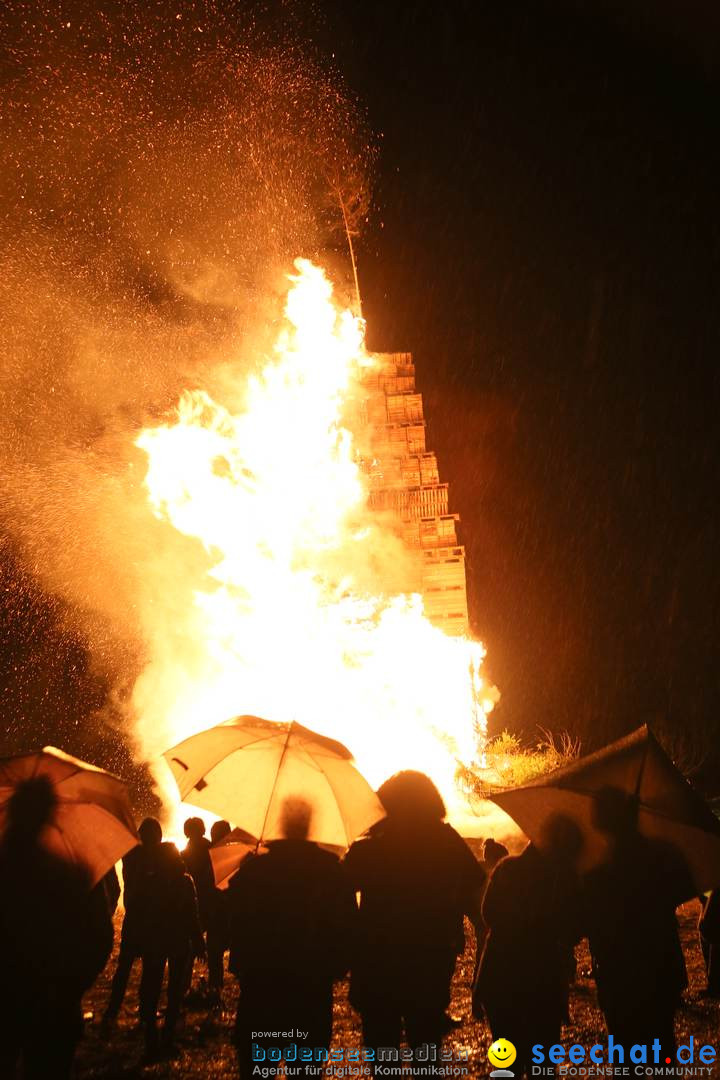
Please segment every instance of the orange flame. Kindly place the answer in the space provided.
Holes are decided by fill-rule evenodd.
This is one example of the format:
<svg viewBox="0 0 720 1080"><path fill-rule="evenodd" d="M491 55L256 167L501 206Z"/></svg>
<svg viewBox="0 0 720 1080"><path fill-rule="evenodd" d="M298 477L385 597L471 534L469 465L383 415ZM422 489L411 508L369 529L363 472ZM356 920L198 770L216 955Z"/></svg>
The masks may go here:
<svg viewBox="0 0 720 1080"><path fill-rule="evenodd" d="M174 422L142 431L136 442L148 455L146 485L154 514L204 546L207 567L194 579L192 610L184 614L181 637L160 650L135 686L134 701L143 749L152 758L185 736L243 712L280 720L293 719L347 744L368 780L375 785L400 768L416 768L431 774L452 810L459 803L454 778L458 763L474 759L477 737L498 694L479 675L485 647L468 639L447 636L424 616L421 596L387 591L376 556L383 544L397 554L398 538L367 508L368 490L347 416L359 396L363 372L380 362L363 348L363 322L334 303L332 286L320 268L298 258L285 308L285 324L275 347L275 356L258 375L246 379L243 409L233 414L200 389L184 393Z"/></svg>

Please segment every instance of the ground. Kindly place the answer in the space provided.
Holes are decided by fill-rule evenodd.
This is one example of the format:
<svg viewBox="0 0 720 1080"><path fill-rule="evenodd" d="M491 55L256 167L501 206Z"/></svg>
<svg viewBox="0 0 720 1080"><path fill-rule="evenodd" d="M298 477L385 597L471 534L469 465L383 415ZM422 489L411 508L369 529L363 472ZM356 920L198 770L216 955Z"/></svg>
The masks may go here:
<svg viewBox="0 0 720 1080"><path fill-rule="evenodd" d="M77 1078L130 1080L134 1078L206 1077L221 1080L238 1077L230 1040L237 990L233 977L228 978L222 1009L209 1011L197 1002L186 1010L185 1022L178 1039L179 1053L174 1059L145 1067L142 1063L142 1038L136 1020L138 971L134 970L125 1005L115 1029L107 1038L101 1032L100 1021L114 967L114 958L85 1000L86 1030L77 1059ZM694 1034L696 1043L717 1043L720 1032L720 1004L700 997L705 982L703 961L696 929L699 905L695 902L683 906L679 915L690 983L676 1026L680 1042ZM468 949L458 963L453 988L453 1011L465 1020L448 1039L448 1047L469 1052L469 1076L480 1078L489 1075L486 1054L490 1039L486 1024L473 1020L470 1009L470 984L475 948L468 933ZM604 1038L604 1026L597 1005L593 981L586 974L590 963L585 942L577 950L577 978L571 995L571 1024L564 1034L565 1044L577 1042L587 1047ZM334 1044L345 1046L360 1046L360 1021L347 1002L347 983L336 988ZM198 987L205 971L198 967L194 982Z"/></svg>

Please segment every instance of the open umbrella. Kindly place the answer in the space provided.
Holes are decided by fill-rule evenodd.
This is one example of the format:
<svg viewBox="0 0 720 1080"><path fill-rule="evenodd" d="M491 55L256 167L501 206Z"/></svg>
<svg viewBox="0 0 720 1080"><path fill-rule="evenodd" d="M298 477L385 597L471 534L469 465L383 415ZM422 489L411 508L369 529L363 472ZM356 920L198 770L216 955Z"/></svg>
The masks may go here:
<svg viewBox="0 0 720 1080"><path fill-rule="evenodd" d="M681 852L691 873L697 894L720 885L720 824L702 798L676 768L647 727L643 726L631 734L599 751L521 787L493 793L489 797L514 819L530 839L541 844L546 822L555 814L566 814L582 827L585 842L581 862L582 870L601 862L607 847L606 838L593 825L594 795L603 788L614 787L633 795L638 799L638 828L641 834L671 843Z"/></svg>
<svg viewBox="0 0 720 1080"><path fill-rule="evenodd" d="M52 853L87 869L93 884L97 883L121 857L137 844L138 840L125 786L120 780L111 774L48 745L41 751L0 759L0 834L5 830L7 804L20 781L42 775L47 776L52 782L58 802L53 819L41 835L41 842Z"/></svg>
<svg viewBox="0 0 720 1080"><path fill-rule="evenodd" d="M216 886L221 889L227 888L230 879L246 856L251 852L256 851L259 845L257 840L243 829L235 828L224 839L210 848L209 853L214 875Z"/></svg>
<svg viewBox="0 0 720 1080"><path fill-rule="evenodd" d="M309 839L322 844L344 848L385 815L382 805L368 783L355 767L350 751L340 743L312 731L294 722L276 723L252 716L240 716L192 736L165 752L164 756L175 778L182 799L240 825L259 840L277 839L281 836L280 817L285 798L300 795L311 805L313 812Z"/></svg>

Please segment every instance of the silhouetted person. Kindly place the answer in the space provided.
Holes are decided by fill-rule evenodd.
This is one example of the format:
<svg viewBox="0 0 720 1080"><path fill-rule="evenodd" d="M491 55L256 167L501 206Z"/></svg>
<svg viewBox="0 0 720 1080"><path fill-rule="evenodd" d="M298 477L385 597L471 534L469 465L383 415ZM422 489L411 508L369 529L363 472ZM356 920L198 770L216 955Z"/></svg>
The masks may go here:
<svg viewBox="0 0 720 1080"><path fill-rule="evenodd" d="M125 911L116 968L112 983L110 997L103 1018L106 1026L116 1018L122 1005L134 960L141 955L142 945L139 934L139 919L142 914L142 898L145 892L151 890L158 870L157 864L162 838L162 828L156 818L145 818L139 827L138 832L141 842L123 858L123 902Z"/></svg>
<svg viewBox="0 0 720 1080"><path fill-rule="evenodd" d="M425 1043L439 1045L449 1026L446 1011L450 1001L450 986L458 953L464 949L463 915L476 917L484 879L482 868L460 835L444 821L446 807L432 781L420 772L408 771L395 774L377 792L388 816L351 847L343 864L353 890L360 893L359 938L351 972L351 1001L361 1014L366 1047L399 1047L404 1027L410 1047L417 1048Z"/></svg>
<svg viewBox="0 0 720 1080"><path fill-rule="evenodd" d="M13 1077L20 1065L20 1075L28 1080L63 1080L71 1074L74 1053L82 1031L82 994L90 987L106 963L112 947L112 925L102 884L92 890L86 871L50 853L42 845L42 834L56 815L57 801L52 783L43 775L20 782L7 805L6 827L0 846L0 955L3 967L0 982L0 1076Z"/></svg>
<svg viewBox="0 0 720 1080"><path fill-rule="evenodd" d="M232 831L229 822L223 819L221 819L211 824L210 839L211 846L221 843Z"/></svg>
<svg viewBox="0 0 720 1080"><path fill-rule="evenodd" d="M706 997L720 997L720 889L714 889L707 898L702 897L703 905L699 925L702 949L705 962L707 977Z"/></svg>
<svg viewBox="0 0 720 1080"><path fill-rule="evenodd" d="M348 970L350 955L350 939L357 914L355 899L336 856L307 841L313 810L302 798L287 798L282 810L282 839L267 843L268 852L247 858L232 878L228 891L231 942L230 967L241 983L236 1028L236 1038L241 1078L248 1079L253 1073L251 1032L292 1030L308 1032L305 1041L255 1038L260 1048L292 1042L312 1048L328 1048L332 1031L332 983ZM309 1075L316 1075L317 1063L306 1070Z"/></svg>
<svg viewBox="0 0 720 1080"><path fill-rule="evenodd" d="M586 876L585 891L588 928L599 1000L610 1034L626 1048L660 1039L663 1060L675 1052L674 1015L688 981L677 925L676 908L693 890L689 872L681 853L670 844L642 836L637 829L637 800L620 789L609 787L597 793L594 810L594 825L609 838L609 858Z"/></svg>
<svg viewBox="0 0 720 1080"><path fill-rule="evenodd" d="M508 847L490 837L485 839L483 845L482 862L488 876L490 875L499 861L509 855Z"/></svg>
<svg viewBox="0 0 720 1080"><path fill-rule="evenodd" d="M209 852L211 844L205 835L205 824L200 817L191 817L184 822L183 830L188 842L181 853L187 873L191 876L195 887L201 926L204 935L208 929L214 902L215 884ZM185 982L185 990L191 986L194 961L197 954L193 954L189 959ZM203 956L207 952L203 948Z"/></svg>
<svg viewBox="0 0 720 1080"><path fill-rule="evenodd" d="M485 886L482 894L483 900L486 888L493 870L498 863L509 854L508 847L488 836L483 842L482 855L482 865L486 875ZM473 986L476 981L481 959L488 933L488 929L484 922L480 911L473 921L476 937L476 952L473 981Z"/></svg>
<svg viewBox="0 0 720 1080"><path fill-rule="evenodd" d="M582 843L581 831L569 818L558 816L549 821L543 837L542 851L532 843L518 856L505 858L497 863L488 884L483 903L482 915L488 930L473 996L473 1010L476 1016L486 1013L493 1038L510 1038L517 1050L517 1062L511 1067L517 1076L530 1069L530 1049L536 1042L548 1047L558 1042L563 1021L566 1017L571 963L574 946L581 936L581 905L576 866Z"/></svg>
<svg viewBox="0 0 720 1080"><path fill-rule="evenodd" d="M184 822L184 833L187 838L187 844L181 853L187 873L192 877L196 891L201 923L203 930L207 929L215 887L215 883L209 854L210 842L205 835L205 823L198 817L191 817Z"/></svg>
<svg viewBox="0 0 720 1080"><path fill-rule="evenodd" d="M208 981L212 999L217 1002L224 983L224 954L229 945L229 921L226 890L222 890L213 885L213 895L208 920L207 933ZM232 830L229 823L223 819L212 823L210 837L212 846L222 843Z"/></svg>
<svg viewBox="0 0 720 1080"><path fill-rule="evenodd" d="M138 895L136 911L138 941L142 958L142 973L140 987L140 1016L144 1026L147 1055L152 1056L158 1048L157 1010L165 969L167 964L167 999L162 1042L166 1049L171 1049L183 997L187 969L192 955L204 955L205 950L199 918L196 896L192 878L186 873L183 860L174 844L162 842L157 853L155 873L145 878L142 893Z"/></svg>

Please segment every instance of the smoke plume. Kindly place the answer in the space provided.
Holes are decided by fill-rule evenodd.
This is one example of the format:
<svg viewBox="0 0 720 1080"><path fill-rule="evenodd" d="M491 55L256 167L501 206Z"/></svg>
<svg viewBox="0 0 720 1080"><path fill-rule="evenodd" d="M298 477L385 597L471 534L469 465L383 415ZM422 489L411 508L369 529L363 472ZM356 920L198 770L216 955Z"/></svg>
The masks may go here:
<svg viewBox="0 0 720 1080"><path fill-rule="evenodd" d="M334 251L342 252L342 217L331 193L345 176L360 194L373 156L357 107L312 50L299 44L291 4L278 5L286 31L281 38L267 8L226 6L223 14L209 1L157 5L144 2L116 4L10 4L0 17L4 50L0 128L6 156L0 184L0 336L0 525L6 558L5 587L18 611L17 591L38 584L71 635L79 635L108 689L116 715L123 716L130 689L147 660L148 621L161 609L168 628L187 600L177 570L208 558L202 550L152 517L142 483L146 461L134 442L141 427L161 421L186 387L201 386L232 409L238 370L250 370L267 352L277 329L287 272L297 254L332 262ZM5 723L7 750L21 748L23 716L9 716ZM349 281L347 259L334 257Z"/></svg>

